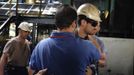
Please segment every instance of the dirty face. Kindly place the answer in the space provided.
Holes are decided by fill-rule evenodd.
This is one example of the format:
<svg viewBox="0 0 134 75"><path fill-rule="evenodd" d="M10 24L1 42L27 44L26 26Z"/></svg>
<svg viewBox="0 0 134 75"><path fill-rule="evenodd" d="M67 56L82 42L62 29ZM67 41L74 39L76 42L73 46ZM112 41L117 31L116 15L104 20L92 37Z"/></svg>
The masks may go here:
<svg viewBox="0 0 134 75"><path fill-rule="evenodd" d="M98 32L100 31L100 24L99 21L96 27L91 26L93 27L93 29L90 34L93 35L94 35Z"/></svg>
<svg viewBox="0 0 134 75"><path fill-rule="evenodd" d="M20 30L20 34L22 38L26 39L30 33L29 31Z"/></svg>
<svg viewBox="0 0 134 75"><path fill-rule="evenodd" d="M99 33L100 27L100 23L95 21L96 22L88 22L87 20L86 25L84 30L86 34L93 35L97 33L98 31Z"/></svg>

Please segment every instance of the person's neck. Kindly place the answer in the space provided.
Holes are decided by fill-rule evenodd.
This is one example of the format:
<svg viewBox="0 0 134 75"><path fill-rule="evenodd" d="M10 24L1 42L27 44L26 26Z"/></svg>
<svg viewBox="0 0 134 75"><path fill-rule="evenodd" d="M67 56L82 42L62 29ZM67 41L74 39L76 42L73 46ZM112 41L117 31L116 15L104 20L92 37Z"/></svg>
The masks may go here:
<svg viewBox="0 0 134 75"><path fill-rule="evenodd" d="M24 39L21 35L18 35L17 38L22 41L25 41L25 37Z"/></svg>
<svg viewBox="0 0 134 75"><path fill-rule="evenodd" d="M79 37L84 38L88 35L84 33L86 32L82 31L84 30L78 29L78 33Z"/></svg>
<svg viewBox="0 0 134 75"><path fill-rule="evenodd" d="M68 28L64 29L58 29L59 32L68 32L73 33L74 31Z"/></svg>

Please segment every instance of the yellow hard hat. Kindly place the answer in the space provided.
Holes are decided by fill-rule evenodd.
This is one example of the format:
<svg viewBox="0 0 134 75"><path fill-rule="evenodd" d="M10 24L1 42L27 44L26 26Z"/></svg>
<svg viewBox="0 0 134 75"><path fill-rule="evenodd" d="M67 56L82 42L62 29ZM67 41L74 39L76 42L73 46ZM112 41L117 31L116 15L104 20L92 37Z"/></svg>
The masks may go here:
<svg viewBox="0 0 134 75"><path fill-rule="evenodd" d="M90 19L97 21L101 22L99 21L101 21L100 14L100 12L98 8L92 4L88 3L84 3L86 4L82 4L77 10L77 14L80 15L84 15Z"/></svg>

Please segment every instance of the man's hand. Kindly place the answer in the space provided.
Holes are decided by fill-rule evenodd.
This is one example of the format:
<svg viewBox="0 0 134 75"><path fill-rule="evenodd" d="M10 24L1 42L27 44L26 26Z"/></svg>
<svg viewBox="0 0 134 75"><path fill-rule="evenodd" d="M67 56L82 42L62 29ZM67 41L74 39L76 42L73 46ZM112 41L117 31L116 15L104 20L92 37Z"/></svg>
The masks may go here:
<svg viewBox="0 0 134 75"><path fill-rule="evenodd" d="M86 73L86 75L92 75L92 71L89 66L87 66Z"/></svg>
<svg viewBox="0 0 134 75"><path fill-rule="evenodd" d="M47 70L48 69L44 69L40 70L37 74L34 75L45 75L45 73Z"/></svg>

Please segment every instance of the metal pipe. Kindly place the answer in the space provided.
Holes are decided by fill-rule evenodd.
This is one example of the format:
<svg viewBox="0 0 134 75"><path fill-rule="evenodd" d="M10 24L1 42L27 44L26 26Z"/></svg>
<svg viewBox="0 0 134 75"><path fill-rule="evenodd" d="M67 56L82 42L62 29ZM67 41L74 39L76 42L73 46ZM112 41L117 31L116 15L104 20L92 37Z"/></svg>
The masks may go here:
<svg viewBox="0 0 134 75"><path fill-rule="evenodd" d="M42 6L42 0L40 0L39 12L39 18L41 16L41 12Z"/></svg>
<svg viewBox="0 0 134 75"><path fill-rule="evenodd" d="M18 14L18 0L16 2L16 17Z"/></svg>

